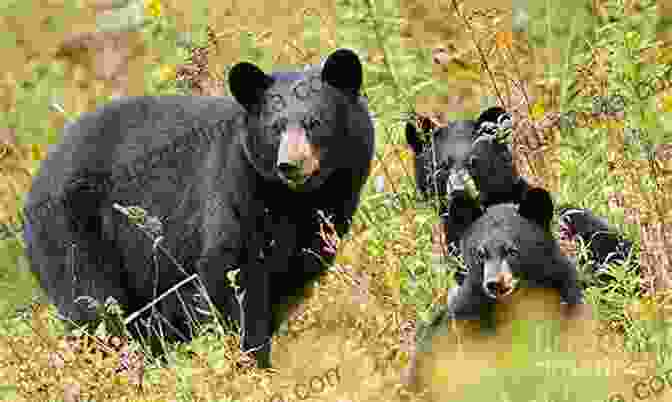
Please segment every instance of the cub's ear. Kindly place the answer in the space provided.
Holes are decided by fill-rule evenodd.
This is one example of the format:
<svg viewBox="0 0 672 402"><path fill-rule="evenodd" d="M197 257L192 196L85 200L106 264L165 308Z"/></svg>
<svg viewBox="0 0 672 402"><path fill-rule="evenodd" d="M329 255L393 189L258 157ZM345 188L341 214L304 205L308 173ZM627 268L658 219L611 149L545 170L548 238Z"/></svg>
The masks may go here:
<svg viewBox="0 0 672 402"><path fill-rule="evenodd" d="M358 56L351 49L339 49L334 52L325 60L321 74L322 80L332 86L350 94L357 95L359 92L363 82L363 77L362 66Z"/></svg>
<svg viewBox="0 0 672 402"><path fill-rule="evenodd" d="M242 62L233 66L229 74L229 86L232 94L236 101L244 107L248 112L252 112L261 102L265 91L276 81L270 76L264 73L260 68L253 64L246 62Z"/></svg>
<svg viewBox="0 0 672 402"><path fill-rule="evenodd" d="M406 138L407 142L412 149L414 153L418 154L422 151L423 141L419 138L418 133L414 125L408 122L406 124Z"/></svg>
<svg viewBox="0 0 672 402"><path fill-rule="evenodd" d="M496 107L491 107L482 112L476 122L477 126L487 121L495 124L500 125L507 120L511 118L510 114L506 112L506 110L498 106L494 106Z"/></svg>
<svg viewBox="0 0 672 402"><path fill-rule="evenodd" d="M554 209L553 201L549 192L542 188L531 188L521 202L519 208L519 214L525 218L537 223L547 232L551 232L551 225Z"/></svg>
<svg viewBox="0 0 672 402"><path fill-rule="evenodd" d="M582 212L581 208L573 204L569 204L565 203L560 205L556 207L557 212L556 213L560 216L564 215L567 213L573 213Z"/></svg>
<svg viewBox="0 0 672 402"><path fill-rule="evenodd" d="M512 122L511 115L504 109L498 106L495 106L487 109L480 115L476 122L476 133L483 131L490 134L494 134L494 128L510 128Z"/></svg>

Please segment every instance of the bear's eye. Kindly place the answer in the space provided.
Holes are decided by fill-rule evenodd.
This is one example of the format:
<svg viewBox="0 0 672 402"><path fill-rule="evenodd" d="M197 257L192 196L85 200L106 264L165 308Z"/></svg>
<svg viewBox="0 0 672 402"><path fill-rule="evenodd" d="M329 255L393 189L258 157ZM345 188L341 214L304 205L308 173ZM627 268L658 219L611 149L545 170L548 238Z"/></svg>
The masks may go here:
<svg viewBox="0 0 672 402"><path fill-rule="evenodd" d="M478 160L478 157L473 155L469 157L466 163L466 165L467 169L472 170L475 168Z"/></svg>
<svg viewBox="0 0 672 402"><path fill-rule="evenodd" d="M320 126L321 125L321 121L313 116L310 116L305 119L304 125L307 130L312 130Z"/></svg>
<svg viewBox="0 0 672 402"><path fill-rule="evenodd" d="M287 122L288 122L286 118L280 118L274 122L272 126L273 132L275 135L279 135L286 130Z"/></svg>
<svg viewBox="0 0 672 402"><path fill-rule="evenodd" d="M507 255L515 258L519 256L519 254L520 254L518 249L514 247L508 247L506 250Z"/></svg>

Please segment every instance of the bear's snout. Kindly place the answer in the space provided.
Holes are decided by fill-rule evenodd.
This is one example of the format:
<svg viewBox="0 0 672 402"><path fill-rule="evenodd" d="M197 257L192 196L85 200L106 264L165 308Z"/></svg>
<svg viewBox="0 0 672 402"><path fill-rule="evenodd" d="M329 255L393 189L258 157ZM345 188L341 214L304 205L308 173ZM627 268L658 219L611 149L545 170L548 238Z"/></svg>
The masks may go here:
<svg viewBox="0 0 672 402"><path fill-rule="evenodd" d="M491 298L497 298L505 296L511 293L514 289L513 284L513 276L509 274L500 273L496 280L489 281L485 283L486 291Z"/></svg>
<svg viewBox="0 0 672 402"><path fill-rule="evenodd" d="M309 143L305 130L298 127L288 127L282 135L279 147L276 167L283 178L288 181L299 184L305 182L308 177L315 175L319 172L319 153L318 148Z"/></svg>
<svg viewBox="0 0 672 402"><path fill-rule="evenodd" d="M506 296L512 293L516 287L516 281L513 274L507 263L504 259L498 268L492 265L498 264L493 262L486 262L485 267L485 276L483 282L483 290L487 296L493 299L498 299Z"/></svg>
<svg viewBox="0 0 672 402"><path fill-rule="evenodd" d="M446 184L446 194L451 197L455 191L464 191L467 195L473 199L478 199L479 195L479 191L474 179L466 168L461 168L459 169L454 169L450 171Z"/></svg>

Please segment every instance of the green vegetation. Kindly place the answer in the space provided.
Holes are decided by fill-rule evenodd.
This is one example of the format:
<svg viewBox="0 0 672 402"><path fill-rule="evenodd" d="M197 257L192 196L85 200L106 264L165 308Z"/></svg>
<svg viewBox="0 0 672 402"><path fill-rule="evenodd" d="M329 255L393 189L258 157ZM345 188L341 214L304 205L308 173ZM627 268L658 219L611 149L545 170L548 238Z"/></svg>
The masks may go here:
<svg viewBox="0 0 672 402"><path fill-rule="evenodd" d="M540 166L514 145L526 174L550 186L554 175L559 177L556 205L571 203L605 216L635 241L636 255L662 246L640 238L643 225L672 224L672 160L663 160L662 145L672 143L671 49L656 43L656 35L670 24L657 16L654 1L640 1L635 8L619 0L599 1L599 16L585 0L515 3L530 16L521 34L496 20L512 10L491 10L480 15L461 6L456 14L453 4L441 10L441 26L419 33L434 17L428 1L337 0L331 11L299 6L286 14L251 16L242 6L216 5L203 1L152 3L146 9L140 38L148 61L143 66L144 88L134 90L150 94L190 93L191 81L221 83L234 60L249 60L270 71L274 67L318 62L332 48L353 47L365 61L365 89L377 125L377 161L374 163L374 176L384 175L387 193L375 193L372 177L348 239L342 239L337 268L318 287L301 321L280 337L290 352L300 337L315 336L313 322L330 321L324 317L323 306L352 297L351 287L363 286L375 308L341 312L347 330L358 331L372 340L362 343L376 364L379 385L365 385L354 380L355 392L339 389L323 396L353 400L397 400L402 393L392 387L409 354L398 346L404 335L400 325L428 319L454 283L445 269L433 260L431 227L439 221L431 205L415 204L413 168L408 151L404 148L403 126L416 107L416 99L432 96L431 111L446 111L449 118L474 117L484 98L512 107L522 104L517 118L538 126L553 113L590 115L596 99L624 98L621 115L610 110L595 117L581 117L558 129L558 142L549 129L538 129L549 140ZM187 345L172 347L168 364L147 360L143 396L118 375L109 374L115 362L88 364L80 357L61 371L50 368L43 357L44 351L56 350L56 337L64 332L52 309L29 308L34 297L44 300L29 270L19 230L21 221L20 207L30 180L49 144L57 143L63 122L83 111L72 99L80 97L97 106L109 100L110 91L99 91L92 74L85 75L90 85L72 89L71 58L56 58L49 37L75 26L70 19L90 12L72 1L5 1L0 4L2 21L26 21L21 32L20 23L0 32L2 49L13 49L0 76L0 128L16 134L15 144L5 144L0 130L0 398L5 400L67 400L61 386L74 378L90 400L234 401L268 399L271 391L254 388L250 379L256 372L237 350L236 336L219 326ZM664 290L651 297L640 293L640 280L625 267L613 267L616 283L607 287L589 287L587 298L627 352L656 354L655 371L660 374L671 367L669 317L658 312L670 308ZM209 51L205 74L180 80L180 67L201 46ZM432 64L433 44L445 46L448 37L456 50L450 70ZM509 395L507 400L581 401L585 394L544 396L543 386L536 395ZM310 378L310 371L285 371L274 384L292 384L292 374ZM43 17L36 11L44 3L60 3L60 11ZM461 81L465 108L448 104ZM610 207L609 200L620 199L625 208ZM272 10L271 3L249 2ZM306 352L304 361L320 360Z"/></svg>

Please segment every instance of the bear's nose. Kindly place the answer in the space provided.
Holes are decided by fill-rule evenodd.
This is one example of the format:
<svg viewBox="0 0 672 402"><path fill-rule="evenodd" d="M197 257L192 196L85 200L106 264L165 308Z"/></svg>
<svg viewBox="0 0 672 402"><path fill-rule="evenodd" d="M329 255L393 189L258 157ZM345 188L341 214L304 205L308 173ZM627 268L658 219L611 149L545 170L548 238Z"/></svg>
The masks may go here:
<svg viewBox="0 0 672 402"><path fill-rule="evenodd" d="M500 293L502 288L502 284L497 281L490 281L486 283L486 288L490 296L495 296L495 297Z"/></svg>
<svg viewBox="0 0 672 402"><path fill-rule="evenodd" d="M485 289L488 296L494 299L505 296L509 294L514 290L514 286L511 282L506 280L503 277L496 280L492 280L485 283Z"/></svg>

